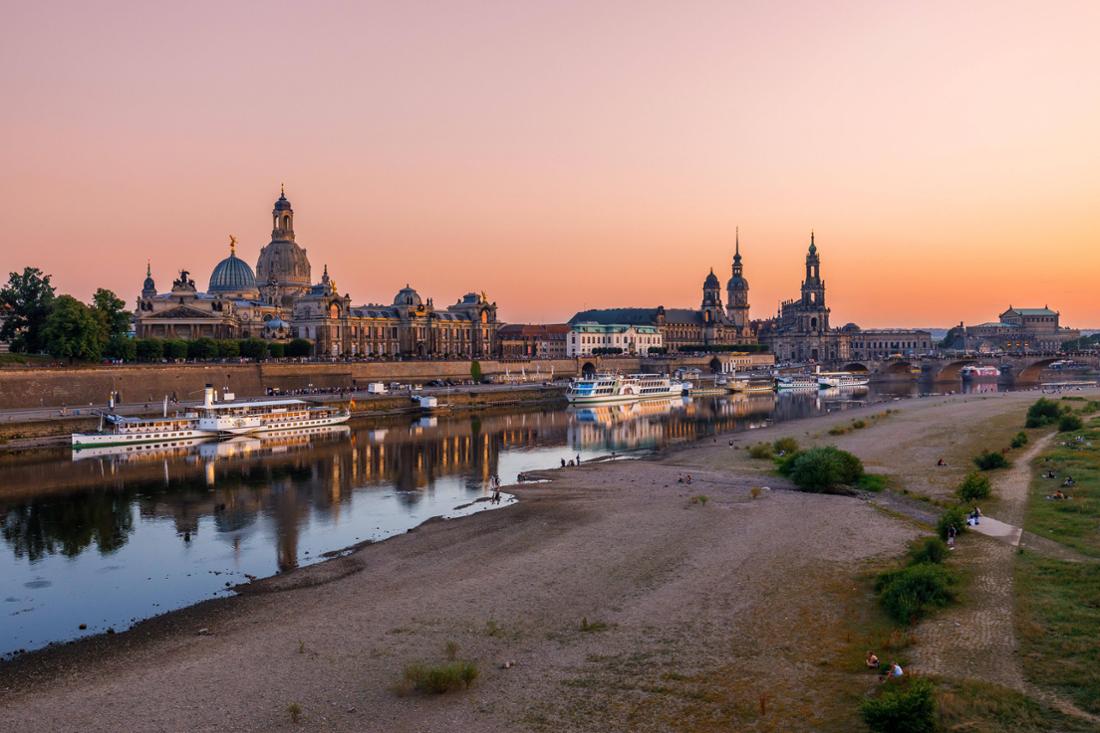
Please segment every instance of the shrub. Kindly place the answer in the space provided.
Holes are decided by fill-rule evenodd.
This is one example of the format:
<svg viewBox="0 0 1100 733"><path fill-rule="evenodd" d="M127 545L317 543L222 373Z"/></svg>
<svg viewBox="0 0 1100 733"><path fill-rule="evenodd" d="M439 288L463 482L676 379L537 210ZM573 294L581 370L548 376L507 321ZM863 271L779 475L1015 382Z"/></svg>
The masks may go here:
<svg viewBox="0 0 1100 733"><path fill-rule="evenodd" d="M860 419L852 421L852 427L856 430L866 428L867 424L864 420Z"/></svg>
<svg viewBox="0 0 1100 733"><path fill-rule="evenodd" d="M932 683L926 679L914 679L906 684L886 687L878 697L866 700L861 704L860 713L865 723L873 733L933 733L936 728L936 708Z"/></svg>
<svg viewBox="0 0 1100 733"><path fill-rule="evenodd" d="M415 664L407 667L404 676L406 682L411 685L414 690L425 693L438 694L469 687L479 674L476 664L468 661L457 661L439 665L431 665Z"/></svg>
<svg viewBox="0 0 1100 733"><path fill-rule="evenodd" d="M814 448L794 454L780 464L780 472L787 476L800 488L807 491L824 491L840 485L856 485L864 474L863 465L857 457L849 453L830 446Z"/></svg>
<svg viewBox="0 0 1100 733"><path fill-rule="evenodd" d="M1002 453L986 450L974 458L973 461L980 470L987 471L1006 467L1010 464L1007 459Z"/></svg>
<svg viewBox="0 0 1100 733"><path fill-rule="evenodd" d="M482 378L482 369L479 361L473 360L470 365L470 370L471 378L475 383L479 383Z"/></svg>
<svg viewBox="0 0 1100 733"><path fill-rule="evenodd" d="M791 437L785 437L776 440L773 444L774 451L778 454L788 455L798 452L799 446L798 441Z"/></svg>
<svg viewBox="0 0 1100 733"><path fill-rule="evenodd" d="M875 589L879 596L880 603L888 615L899 623L908 624L917 620L933 609L946 606L956 598L955 587L957 580L955 574L942 565L924 562L910 565L902 569L881 573L876 580Z"/></svg>
<svg viewBox="0 0 1100 733"><path fill-rule="evenodd" d="M887 480L886 476L878 474L864 474L858 481L858 487L866 491L877 492L883 491L886 488Z"/></svg>
<svg viewBox="0 0 1100 733"><path fill-rule="evenodd" d="M115 359L119 359L125 361L135 361L137 354L136 342L125 334L113 334L108 339L104 349L104 355Z"/></svg>
<svg viewBox="0 0 1100 733"><path fill-rule="evenodd" d="M1062 413L1062 409L1057 402L1045 398L1041 398L1029 407L1026 418L1025 427L1032 428L1042 427L1053 424L1057 421Z"/></svg>
<svg viewBox="0 0 1100 733"><path fill-rule="evenodd" d="M287 706L287 711L290 717L292 723L296 724L300 722L301 714L301 706L297 703L292 703Z"/></svg>
<svg viewBox="0 0 1100 733"><path fill-rule="evenodd" d="M1011 447L1014 449L1022 447L1028 443L1028 437L1025 433L1021 431L1016 434L1013 438L1011 442Z"/></svg>
<svg viewBox="0 0 1100 733"><path fill-rule="evenodd" d="M960 535L965 532L967 527L967 516L961 508L957 507L951 507L942 513L937 523L936 528L938 536L942 539L947 539L949 527L954 526L958 535Z"/></svg>
<svg viewBox="0 0 1100 733"><path fill-rule="evenodd" d="M269 354L272 358L279 359L283 358L285 356L286 346L284 343L278 342L273 342L268 345Z"/></svg>
<svg viewBox="0 0 1100 733"><path fill-rule="evenodd" d="M948 552L947 545L938 537L932 536L917 541L909 548L910 564L927 563L941 563L946 559Z"/></svg>
<svg viewBox="0 0 1100 733"><path fill-rule="evenodd" d="M990 482L988 478L976 472L972 472L965 477L957 492L960 499L965 502L971 502L989 497L991 490Z"/></svg>
<svg viewBox="0 0 1100 733"><path fill-rule="evenodd" d="M1083 426L1083 422L1078 416L1070 414L1062 415L1058 422L1058 428L1059 432L1070 432L1080 430Z"/></svg>
<svg viewBox="0 0 1100 733"><path fill-rule="evenodd" d="M751 458L756 459L770 459L773 454L771 445L767 443L758 443L749 447L748 452Z"/></svg>
<svg viewBox="0 0 1100 733"><path fill-rule="evenodd" d="M828 434L834 436L844 435L849 432L849 428L841 426L834 426L828 430Z"/></svg>

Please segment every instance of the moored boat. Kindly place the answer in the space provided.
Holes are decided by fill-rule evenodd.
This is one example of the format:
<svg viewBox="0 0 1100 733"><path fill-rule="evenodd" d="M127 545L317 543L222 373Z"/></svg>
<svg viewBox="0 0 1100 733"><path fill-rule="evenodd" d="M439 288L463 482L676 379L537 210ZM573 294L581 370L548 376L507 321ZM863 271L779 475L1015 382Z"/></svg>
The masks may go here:
<svg viewBox="0 0 1100 733"><path fill-rule="evenodd" d="M204 401L198 421L198 428L212 435L243 435L281 430L334 425L345 422L350 418L350 411L344 408L311 404L301 400L291 399L214 402L214 389L208 385L204 391Z"/></svg>
<svg viewBox="0 0 1100 733"><path fill-rule="evenodd" d="M986 380L998 378L1001 374L1000 370L995 366L988 366L966 365L959 371L963 380Z"/></svg>
<svg viewBox="0 0 1100 733"><path fill-rule="evenodd" d="M849 388L864 387L868 385L870 381L868 377L864 375L855 374L850 372L822 372L817 375L818 384L822 388Z"/></svg>
<svg viewBox="0 0 1100 733"><path fill-rule="evenodd" d="M74 449L101 448L117 446L197 440L212 437L213 434L199 427L199 413L190 412L175 416L165 416L149 418L103 415L99 431L88 433L72 433L71 444Z"/></svg>
<svg viewBox="0 0 1100 733"><path fill-rule="evenodd" d="M568 401L572 404L584 404L606 402L621 402L682 396L684 389L682 383L660 374L639 374L625 375L603 374L588 378L580 378L572 380L566 395Z"/></svg>
<svg viewBox="0 0 1100 733"><path fill-rule="evenodd" d="M813 374L789 374L777 376L775 380L775 389L779 391L810 390L817 390L819 387L817 376Z"/></svg>

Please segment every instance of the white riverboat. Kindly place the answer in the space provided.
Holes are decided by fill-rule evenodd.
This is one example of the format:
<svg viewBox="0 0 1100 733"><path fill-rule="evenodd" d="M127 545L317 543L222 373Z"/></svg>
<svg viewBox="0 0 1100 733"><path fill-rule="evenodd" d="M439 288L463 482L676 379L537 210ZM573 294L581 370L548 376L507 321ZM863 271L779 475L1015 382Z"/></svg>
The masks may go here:
<svg viewBox="0 0 1100 733"><path fill-rule="evenodd" d="M214 389L207 385L198 422L198 429L217 436L244 435L274 431L334 425L345 422L351 417L348 409L320 405L313 405L304 401L292 399L214 402Z"/></svg>
<svg viewBox="0 0 1100 733"><path fill-rule="evenodd" d="M684 391L683 384L664 375L656 374L639 374L625 375L603 374L588 378L573 379L565 396L571 404L586 404L606 402L622 402L682 396Z"/></svg>
<svg viewBox="0 0 1100 733"><path fill-rule="evenodd" d="M870 381L867 376L846 372L822 372L817 375L818 384L822 389L833 388L851 388L864 387L868 386Z"/></svg>
<svg viewBox="0 0 1100 733"><path fill-rule="evenodd" d="M816 374L789 374L777 376L775 380L775 387L777 391L793 391L797 390L801 391L818 390L819 386Z"/></svg>
<svg viewBox="0 0 1100 733"><path fill-rule="evenodd" d="M90 433L73 433L71 437L72 447L76 449L101 448L116 446L155 443L175 443L212 437L212 433L207 432L199 427L199 413L189 412L180 415L149 418L129 417L114 415L102 415L100 431Z"/></svg>
<svg viewBox="0 0 1100 733"><path fill-rule="evenodd" d="M74 449L98 448L123 445L162 444L232 435L239 435L334 425L348 421L350 414L348 410L334 407L312 405L306 402L292 399L214 402L214 388L208 385L204 391L204 403L194 410L171 416L145 418L110 415L103 415L100 430L93 433L72 433L71 442Z"/></svg>

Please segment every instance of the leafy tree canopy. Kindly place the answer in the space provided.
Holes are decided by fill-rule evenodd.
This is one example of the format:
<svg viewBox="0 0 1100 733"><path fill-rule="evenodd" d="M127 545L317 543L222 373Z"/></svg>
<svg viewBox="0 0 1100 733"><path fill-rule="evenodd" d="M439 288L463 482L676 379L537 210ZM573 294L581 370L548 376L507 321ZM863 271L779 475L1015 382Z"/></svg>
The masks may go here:
<svg viewBox="0 0 1100 733"><path fill-rule="evenodd" d="M40 353L45 350L42 333L49 315L55 292L48 275L44 275L38 268L26 267L22 274L11 272L7 285L0 289L0 310L6 318L0 330L0 339L9 341L12 351L24 353Z"/></svg>

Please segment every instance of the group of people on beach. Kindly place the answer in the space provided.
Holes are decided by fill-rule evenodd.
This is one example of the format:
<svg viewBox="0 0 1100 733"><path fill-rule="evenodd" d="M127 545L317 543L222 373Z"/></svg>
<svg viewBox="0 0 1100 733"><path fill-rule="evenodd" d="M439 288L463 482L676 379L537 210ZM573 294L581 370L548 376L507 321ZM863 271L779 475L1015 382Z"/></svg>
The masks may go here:
<svg viewBox="0 0 1100 733"><path fill-rule="evenodd" d="M581 464L581 458L580 454L577 454L576 458L568 460L564 458L561 459L561 468L580 466Z"/></svg>
<svg viewBox="0 0 1100 733"><path fill-rule="evenodd" d="M879 681L883 682L891 678L901 678L904 674L902 667L896 661L892 661L887 665L883 665L876 654L869 650L865 662L867 668L880 673Z"/></svg>

